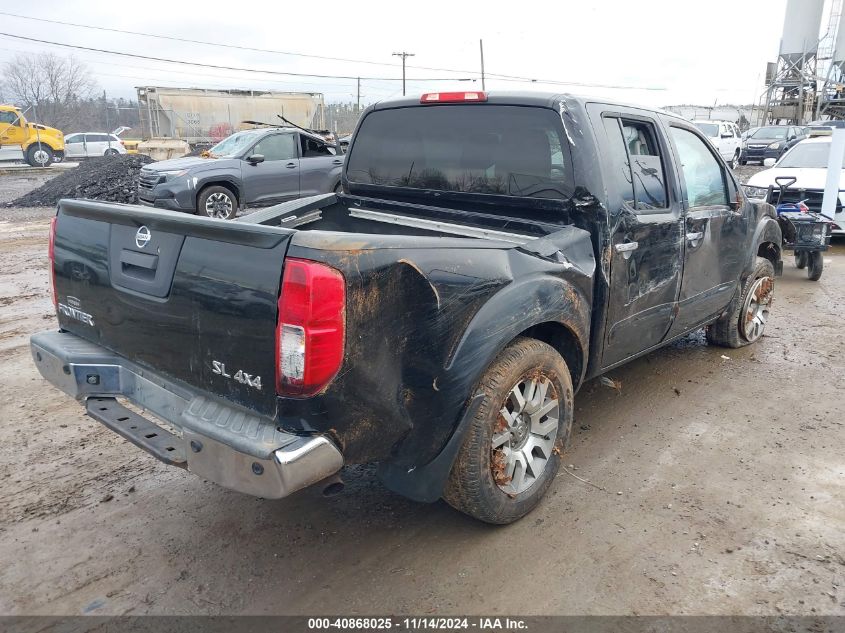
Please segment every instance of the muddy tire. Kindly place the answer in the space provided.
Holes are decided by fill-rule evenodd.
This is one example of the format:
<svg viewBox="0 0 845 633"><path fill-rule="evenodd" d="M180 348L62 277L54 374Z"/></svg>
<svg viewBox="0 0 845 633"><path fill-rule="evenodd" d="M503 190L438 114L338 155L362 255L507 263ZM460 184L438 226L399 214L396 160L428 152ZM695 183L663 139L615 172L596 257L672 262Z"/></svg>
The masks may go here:
<svg viewBox="0 0 845 633"><path fill-rule="evenodd" d="M706 335L709 342L715 345L732 348L742 347L758 340L763 334L774 291L774 267L770 261L761 257L757 257L754 271L745 281L740 293L734 297L725 314L718 320L707 327Z"/></svg>
<svg viewBox="0 0 845 633"><path fill-rule="evenodd" d="M573 417L573 388L569 370L563 358L549 345L538 340L520 337L507 346L488 368L478 385L485 397L471 423L444 490L444 499L454 508L484 522L495 524L508 524L524 516L536 507L556 476L560 462L560 452L568 445Z"/></svg>
<svg viewBox="0 0 845 633"><path fill-rule="evenodd" d="M795 264L796 268L801 269L806 268L808 259L808 253L806 252L794 253Z"/></svg>
<svg viewBox="0 0 845 633"><path fill-rule="evenodd" d="M819 251L815 251L807 254L807 271L808 279L812 281L818 281L822 275L824 263L823 252Z"/></svg>
<svg viewBox="0 0 845 633"><path fill-rule="evenodd" d="M215 185L203 189L197 199L197 215L222 219L234 219L238 211L238 203L237 198L231 190L225 187Z"/></svg>
<svg viewBox="0 0 845 633"><path fill-rule="evenodd" d="M42 144L35 143L29 147L26 154L26 159L28 164L34 167L47 167L53 163L54 157L54 152L49 146Z"/></svg>

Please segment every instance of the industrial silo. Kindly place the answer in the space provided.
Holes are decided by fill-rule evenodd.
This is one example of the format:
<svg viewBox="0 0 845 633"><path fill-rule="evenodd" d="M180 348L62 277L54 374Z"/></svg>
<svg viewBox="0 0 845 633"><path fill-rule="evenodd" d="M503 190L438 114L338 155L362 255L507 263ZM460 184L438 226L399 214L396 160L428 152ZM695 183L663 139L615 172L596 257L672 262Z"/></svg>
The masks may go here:
<svg viewBox="0 0 845 633"><path fill-rule="evenodd" d="M779 56L785 61L791 64L796 64L805 56L814 57L818 48L820 27L824 5L824 0L788 0L787 4Z"/></svg>

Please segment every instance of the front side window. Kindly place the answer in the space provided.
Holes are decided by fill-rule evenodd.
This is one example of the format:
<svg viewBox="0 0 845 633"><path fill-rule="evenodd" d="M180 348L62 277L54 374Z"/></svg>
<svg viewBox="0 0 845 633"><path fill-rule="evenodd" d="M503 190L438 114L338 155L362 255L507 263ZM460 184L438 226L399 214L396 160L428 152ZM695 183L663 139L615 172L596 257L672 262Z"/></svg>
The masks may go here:
<svg viewBox="0 0 845 633"><path fill-rule="evenodd" d="M708 148L704 140L686 129L671 127L671 134L680 160L686 188L689 208L707 206L728 205L728 196L721 164Z"/></svg>
<svg viewBox="0 0 845 633"><path fill-rule="evenodd" d="M570 197L574 190L571 161L559 114L548 108L476 104L442 104L380 110L371 113L362 122L348 158L347 175L351 183L430 190L523 197L554 198Z"/></svg>
<svg viewBox="0 0 845 633"><path fill-rule="evenodd" d="M15 124L18 120L18 116L15 112L9 111L0 111L0 123Z"/></svg>
<svg viewBox="0 0 845 633"><path fill-rule="evenodd" d="M274 134L263 139L256 144L251 153L252 154L259 154L264 156L265 161L290 160L296 158L296 152L293 134Z"/></svg>

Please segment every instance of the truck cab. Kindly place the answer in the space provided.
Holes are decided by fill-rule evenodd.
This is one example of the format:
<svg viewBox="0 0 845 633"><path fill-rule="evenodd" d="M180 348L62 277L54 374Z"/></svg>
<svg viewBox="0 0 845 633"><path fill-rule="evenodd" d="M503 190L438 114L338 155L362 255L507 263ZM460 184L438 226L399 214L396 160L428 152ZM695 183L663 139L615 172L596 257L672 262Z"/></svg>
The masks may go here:
<svg viewBox="0 0 845 633"><path fill-rule="evenodd" d="M0 160L25 160L33 167L47 167L56 160L61 160L64 155L64 135L60 130L40 124L29 122L19 108L11 105L0 105Z"/></svg>

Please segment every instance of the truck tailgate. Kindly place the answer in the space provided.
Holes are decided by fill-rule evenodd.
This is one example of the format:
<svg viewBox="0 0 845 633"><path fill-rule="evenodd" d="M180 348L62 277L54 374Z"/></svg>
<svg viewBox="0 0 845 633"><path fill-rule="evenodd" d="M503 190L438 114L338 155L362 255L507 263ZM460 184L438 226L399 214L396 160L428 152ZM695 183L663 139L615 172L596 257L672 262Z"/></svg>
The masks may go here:
<svg viewBox="0 0 845 633"><path fill-rule="evenodd" d="M240 222L236 223L126 205L62 199L57 212L54 247L54 273L60 327L150 369L267 416L275 415L275 346L277 307L284 258L293 230Z"/></svg>

